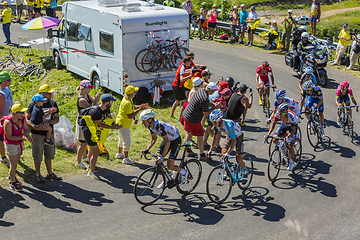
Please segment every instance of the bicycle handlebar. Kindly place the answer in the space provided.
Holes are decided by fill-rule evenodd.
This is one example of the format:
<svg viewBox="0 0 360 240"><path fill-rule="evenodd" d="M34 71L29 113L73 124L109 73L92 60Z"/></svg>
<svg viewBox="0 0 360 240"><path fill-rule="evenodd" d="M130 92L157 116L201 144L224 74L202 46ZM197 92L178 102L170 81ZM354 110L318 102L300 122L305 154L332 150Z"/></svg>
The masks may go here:
<svg viewBox="0 0 360 240"><path fill-rule="evenodd" d="M143 157L147 160L151 160L151 158L152 157L153 157L156 158L159 156L156 154L154 154L150 152L146 153L145 155L141 154L141 158L140 159ZM147 156L150 155L151 157L150 157Z"/></svg>
<svg viewBox="0 0 360 240"><path fill-rule="evenodd" d="M356 107L355 105L351 106L343 106L338 109L350 109ZM355 110L358 112L358 109Z"/></svg>

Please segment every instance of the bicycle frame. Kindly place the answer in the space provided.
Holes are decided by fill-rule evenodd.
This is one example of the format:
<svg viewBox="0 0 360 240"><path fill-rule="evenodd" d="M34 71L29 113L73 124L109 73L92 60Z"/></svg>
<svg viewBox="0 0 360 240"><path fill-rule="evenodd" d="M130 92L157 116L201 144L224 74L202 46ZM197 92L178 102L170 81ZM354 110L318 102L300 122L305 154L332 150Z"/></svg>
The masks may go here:
<svg viewBox="0 0 360 240"><path fill-rule="evenodd" d="M221 163L223 167L223 170L224 172L226 167L229 171L231 175L232 181L232 185L236 184L235 183L243 178L243 176L237 177L239 174L237 173L239 173L237 169L239 168L239 171L244 171L235 160L235 163L233 164L228 160L233 158L237 158L235 156L231 156L227 159L222 159ZM222 177L221 180L221 184L223 184L224 178ZM222 175L219 175L219 181L221 176L224 176L224 174L220 174ZM249 172L250 172L247 168L246 170Z"/></svg>

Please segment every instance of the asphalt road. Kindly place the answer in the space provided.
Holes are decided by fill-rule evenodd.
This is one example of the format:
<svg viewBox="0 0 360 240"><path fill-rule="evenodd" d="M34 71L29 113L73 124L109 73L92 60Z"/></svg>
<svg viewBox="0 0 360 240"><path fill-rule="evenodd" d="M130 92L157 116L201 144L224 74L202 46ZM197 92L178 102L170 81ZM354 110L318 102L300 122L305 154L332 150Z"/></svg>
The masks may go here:
<svg viewBox="0 0 360 240"><path fill-rule="evenodd" d="M327 137L323 145L314 151L307 141L305 131L305 120L300 124L303 131L303 160L299 169L293 175L285 170L281 171L278 181L272 183L267 179L266 172L269 146L263 143L263 137L266 133L265 124L265 117L257 103L257 95L254 104L247 116L245 131L245 151L253 157L255 170L250 190L243 192L235 185L228 200L220 206L213 205L206 195L205 182L212 166L203 162L203 174L200 184L193 194L183 197L174 189L166 189L164 195L156 204L146 207L139 205L133 197L133 185L138 175L150 165L137 164L133 167L119 170L106 169L99 174L103 180L95 181L83 175L69 178L61 182L55 182L38 185L25 184L25 191L21 194L15 193L9 189L0 189L0 239L35 239L39 238L54 239L216 239L298 239L302 238L315 239L358 239L360 235L359 206L360 198L358 169L360 168L357 156L360 139L357 135L353 145L336 125L336 108L334 102L335 91L337 84L347 79L359 100L360 88L358 84L359 79L344 72L327 67L330 83L323 91L325 102L326 133ZM287 89L289 97L299 100L298 80L292 69L284 65L284 56L240 46L235 46L191 40L190 49L196 53L195 61L207 65L214 74L212 80L229 75L255 89L255 69L264 60L268 60L274 71L276 87ZM354 116L355 132L359 130L360 123L358 118ZM271 99L275 99L272 92Z"/></svg>

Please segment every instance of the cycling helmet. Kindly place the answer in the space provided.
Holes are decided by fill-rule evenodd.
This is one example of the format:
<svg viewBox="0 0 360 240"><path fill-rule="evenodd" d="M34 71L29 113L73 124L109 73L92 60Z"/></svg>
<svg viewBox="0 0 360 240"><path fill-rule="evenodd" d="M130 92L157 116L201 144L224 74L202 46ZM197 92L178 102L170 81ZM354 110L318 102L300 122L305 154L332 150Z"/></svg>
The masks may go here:
<svg viewBox="0 0 360 240"><path fill-rule="evenodd" d="M282 104L278 107L278 111L279 113L283 113L288 111L289 107L287 104L284 103Z"/></svg>
<svg viewBox="0 0 360 240"><path fill-rule="evenodd" d="M312 81L310 80L306 81L303 85L303 89L306 91L311 89L314 85Z"/></svg>
<svg viewBox="0 0 360 240"><path fill-rule="evenodd" d="M313 72L313 71L312 67L308 67L305 69L305 73L308 74L312 74Z"/></svg>
<svg viewBox="0 0 360 240"><path fill-rule="evenodd" d="M223 112L222 114L221 110L217 109L215 110L210 114L209 119L209 120L213 122L217 122L221 119L223 118Z"/></svg>
<svg viewBox="0 0 360 240"><path fill-rule="evenodd" d="M286 95L286 90L282 89L281 89L277 91L275 97L276 95L276 99L278 100L282 100Z"/></svg>
<svg viewBox="0 0 360 240"><path fill-rule="evenodd" d="M307 32L303 32L301 35L302 40L304 38L309 38L309 34Z"/></svg>
<svg viewBox="0 0 360 240"><path fill-rule="evenodd" d="M349 86L349 82L348 81L344 81L340 84L340 88L343 89L347 89Z"/></svg>
<svg viewBox="0 0 360 240"><path fill-rule="evenodd" d="M202 5L207 6L207 2L203 2Z"/></svg>
<svg viewBox="0 0 360 240"><path fill-rule="evenodd" d="M268 68L269 67L269 63L266 61L265 60L262 64L262 68Z"/></svg>
<svg viewBox="0 0 360 240"><path fill-rule="evenodd" d="M303 25L298 28L299 31L306 32L307 31L307 27Z"/></svg>
<svg viewBox="0 0 360 240"><path fill-rule="evenodd" d="M193 79L193 86L195 87L199 87L202 83L202 79L198 77L197 77Z"/></svg>
<svg viewBox="0 0 360 240"><path fill-rule="evenodd" d="M235 82L233 77L230 76L226 78L225 81L228 82L228 87L231 89L233 87L234 83Z"/></svg>
<svg viewBox="0 0 360 240"><path fill-rule="evenodd" d="M234 9L238 9L238 6L236 5L232 8Z"/></svg>
<svg viewBox="0 0 360 240"><path fill-rule="evenodd" d="M150 109L149 109L142 111L139 117L139 120L143 121L144 120L149 120L147 119L153 118L155 117L155 113Z"/></svg>
<svg viewBox="0 0 360 240"><path fill-rule="evenodd" d="M274 20L271 22L277 24L277 20Z"/></svg>

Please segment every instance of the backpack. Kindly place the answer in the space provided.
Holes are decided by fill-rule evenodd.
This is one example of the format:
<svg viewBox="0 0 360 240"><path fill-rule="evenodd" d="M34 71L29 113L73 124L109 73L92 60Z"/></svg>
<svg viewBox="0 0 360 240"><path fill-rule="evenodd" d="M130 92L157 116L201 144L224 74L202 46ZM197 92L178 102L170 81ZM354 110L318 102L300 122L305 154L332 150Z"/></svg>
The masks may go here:
<svg viewBox="0 0 360 240"><path fill-rule="evenodd" d="M77 122L79 126L86 126L86 122L84 118L81 116L85 116L88 115L88 114L91 109L96 109L94 108L98 106L96 105L97 106L93 106L83 109L82 108L79 112L79 115L77 119Z"/></svg>
<svg viewBox="0 0 360 240"><path fill-rule="evenodd" d="M340 58L340 65L342 65L349 66L350 64L350 60L349 56L345 55L347 54L342 54Z"/></svg>
<svg viewBox="0 0 360 240"><path fill-rule="evenodd" d="M225 33L221 35L220 38L222 40L228 40L229 38L227 34Z"/></svg>

